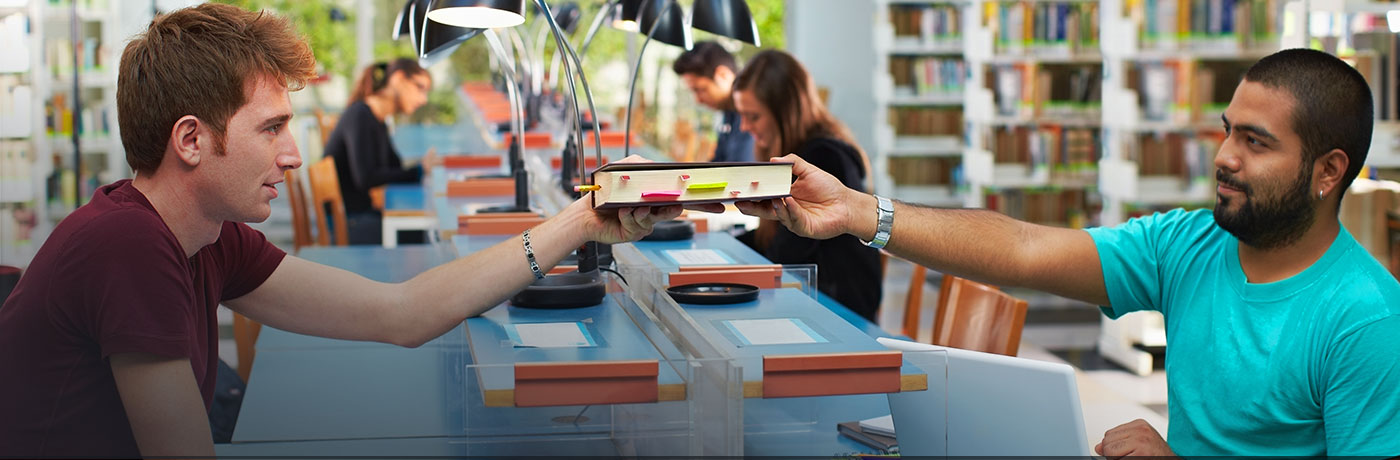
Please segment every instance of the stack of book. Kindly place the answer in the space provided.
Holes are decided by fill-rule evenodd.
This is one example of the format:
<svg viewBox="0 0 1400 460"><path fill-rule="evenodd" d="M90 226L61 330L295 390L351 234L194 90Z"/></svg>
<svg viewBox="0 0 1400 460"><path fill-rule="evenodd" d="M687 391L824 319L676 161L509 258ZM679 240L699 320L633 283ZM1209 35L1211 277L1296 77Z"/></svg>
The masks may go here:
<svg viewBox="0 0 1400 460"><path fill-rule="evenodd" d="M894 454L899 452L891 415L858 421L843 422L837 425L838 432L842 435L857 441L874 449L876 454Z"/></svg>

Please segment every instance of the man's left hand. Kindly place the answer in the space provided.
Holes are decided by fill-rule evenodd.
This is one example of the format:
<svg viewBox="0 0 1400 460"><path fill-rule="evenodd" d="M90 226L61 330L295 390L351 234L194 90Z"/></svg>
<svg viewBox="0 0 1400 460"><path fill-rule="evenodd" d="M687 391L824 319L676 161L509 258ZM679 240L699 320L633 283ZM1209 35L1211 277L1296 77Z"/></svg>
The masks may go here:
<svg viewBox="0 0 1400 460"><path fill-rule="evenodd" d="M1128 456L1172 457L1176 456L1163 438L1152 426L1142 419L1138 419L1116 427L1106 432L1103 439L1094 449L1096 453L1110 459L1117 459Z"/></svg>

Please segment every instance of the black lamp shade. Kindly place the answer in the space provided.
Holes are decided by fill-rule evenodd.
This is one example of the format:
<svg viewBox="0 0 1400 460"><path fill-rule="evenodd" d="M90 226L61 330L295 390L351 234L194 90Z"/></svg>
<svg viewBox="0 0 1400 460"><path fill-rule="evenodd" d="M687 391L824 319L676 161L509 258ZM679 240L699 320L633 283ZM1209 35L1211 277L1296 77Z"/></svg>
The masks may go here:
<svg viewBox="0 0 1400 460"><path fill-rule="evenodd" d="M683 9L680 5L671 5L675 0L644 0L639 12L640 16L638 32L644 35L650 31L653 25L660 21L651 39L689 50L692 46L692 38L689 25Z"/></svg>
<svg viewBox="0 0 1400 460"><path fill-rule="evenodd" d="M415 49L419 47L419 37L422 25L426 19L426 12L430 0L410 0L405 3L404 7L399 13L395 20L395 27L391 35L391 39L396 40L400 39L403 35L408 35Z"/></svg>
<svg viewBox="0 0 1400 460"><path fill-rule="evenodd" d="M757 46L761 46L755 22L745 0L695 0L692 12L692 27L718 35L736 39Z"/></svg>
<svg viewBox="0 0 1400 460"><path fill-rule="evenodd" d="M433 21L425 20L423 26L422 41L418 50L420 61L424 66L430 66L451 54L463 43L481 33L482 29L451 26Z"/></svg>
<svg viewBox="0 0 1400 460"><path fill-rule="evenodd" d="M525 0L440 0L434 2L427 14L430 20L453 26L479 29L512 27L524 23Z"/></svg>
<svg viewBox="0 0 1400 460"><path fill-rule="evenodd" d="M554 10L554 15L555 21L561 30L566 34L570 34L574 33L578 26L581 15L582 14L577 3L570 2L561 5Z"/></svg>
<svg viewBox="0 0 1400 460"><path fill-rule="evenodd" d="M637 18L643 0L621 0L613 7L613 11L610 12L609 23L613 28L633 32L638 31Z"/></svg>

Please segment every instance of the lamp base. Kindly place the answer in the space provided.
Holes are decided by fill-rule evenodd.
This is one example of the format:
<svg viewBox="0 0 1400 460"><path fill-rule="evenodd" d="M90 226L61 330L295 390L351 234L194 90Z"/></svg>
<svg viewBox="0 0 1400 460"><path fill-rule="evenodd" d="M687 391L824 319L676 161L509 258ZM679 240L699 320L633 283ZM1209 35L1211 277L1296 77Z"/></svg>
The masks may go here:
<svg viewBox="0 0 1400 460"><path fill-rule="evenodd" d="M596 267L611 267L614 261L614 259L610 244L597 244L596 256ZM557 264L562 266L567 265L578 265L580 259L578 251L568 255Z"/></svg>
<svg viewBox="0 0 1400 460"><path fill-rule="evenodd" d="M695 226L691 221L677 220L660 221L654 225L652 233L642 238L641 241L670 241L685 240L693 238L695 231Z"/></svg>
<svg viewBox="0 0 1400 460"><path fill-rule="evenodd" d="M585 273L574 272L547 276L528 286L510 299L511 304L516 307L538 309L566 309L588 307L600 304L606 294L606 287L600 274L597 270Z"/></svg>

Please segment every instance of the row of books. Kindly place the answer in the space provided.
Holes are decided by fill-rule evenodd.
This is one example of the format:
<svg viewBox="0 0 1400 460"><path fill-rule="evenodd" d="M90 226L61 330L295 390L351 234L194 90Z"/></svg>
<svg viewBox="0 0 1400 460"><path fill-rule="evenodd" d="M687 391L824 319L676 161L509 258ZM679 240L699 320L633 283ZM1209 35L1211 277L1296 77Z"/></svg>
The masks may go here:
<svg viewBox="0 0 1400 460"><path fill-rule="evenodd" d="M961 162L959 158L947 157L889 157L888 171L894 183L899 186L918 185L949 185L954 184Z"/></svg>
<svg viewBox="0 0 1400 460"><path fill-rule="evenodd" d="M1126 0L1125 7L1139 27L1141 48L1146 49L1160 49L1164 50L1226 45L1232 44L1244 49L1261 46L1274 46L1273 42L1277 40L1282 9L1285 2L1280 0Z"/></svg>
<svg viewBox="0 0 1400 460"><path fill-rule="evenodd" d="M897 88L908 88L912 94L921 95L959 92L963 90L967 64L960 58L892 56L889 63L889 72Z"/></svg>
<svg viewBox="0 0 1400 460"><path fill-rule="evenodd" d="M1355 53L1349 59L1371 88L1376 118L1380 120L1400 120L1400 91L1396 91L1400 83L1400 61L1397 57L1397 51L1400 51L1399 35L1386 32L1355 33L1351 38Z"/></svg>
<svg viewBox="0 0 1400 460"><path fill-rule="evenodd" d="M1028 52L1035 53L1046 51L1061 52L1097 52L1099 31L1098 8L1097 2L1020 1L1016 2L989 2L984 5L984 15L994 27L995 43L999 51L1010 53Z"/></svg>
<svg viewBox="0 0 1400 460"><path fill-rule="evenodd" d="M107 48L97 37L85 37L81 43L81 49L76 49L68 39L54 39L46 42L46 62L50 65L52 74L63 78L73 73L75 52L79 52L77 65L81 71L86 72L93 71L115 63L110 61L112 57Z"/></svg>
<svg viewBox="0 0 1400 460"><path fill-rule="evenodd" d="M939 107L891 107L889 111L888 119L897 136L942 136L946 135L961 136L963 115L961 108Z"/></svg>
<svg viewBox="0 0 1400 460"><path fill-rule="evenodd" d="M933 5L891 5L889 13L890 21L897 39L914 38L920 43L931 44L959 44L961 27L960 10L958 4L937 4Z"/></svg>
<svg viewBox="0 0 1400 460"><path fill-rule="evenodd" d="M1043 189L1011 189L991 191L984 195L985 207L1017 219L1033 223L1072 228L1083 228L1090 224L1085 216L1097 215L1101 205L1094 193L1081 189L1064 189L1047 188Z"/></svg>
<svg viewBox="0 0 1400 460"><path fill-rule="evenodd" d="M1169 133L1145 133L1137 136L1136 148L1127 149L1128 159L1137 163L1139 176L1175 176L1187 181L1207 177L1213 172L1213 158L1223 141L1223 133L1188 133L1173 132Z"/></svg>
<svg viewBox="0 0 1400 460"><path fill-rule="evenodd" d="M1080 64L1048 64L1025 62L993 65L987 74L988 86L993 89L996 114L1005 117L1040 117L1048 115L1061 116L1070 115L1065 113L1045 114L1047 105L1089 108L1100 106L1102 86L1102 63ZM1096 117L1096 113L1079 115Z"/></svg>
<svg viewBox="0 0 1400 460"><path fill-rule="evenodd" d="M1236 84L1252 62L1247 60L1233 61L1202 61L1191 59L1175 59L1169 60L1137 63L1129 67L1127 81L1130 88L1138 93L1141 104L1141 116L1143 120L1177 123L1215 123L1232 96Z"/></svg>
<svg viewBox="0 0 1400 460"><path fill-rule="evenodd" d="M45 104L45 114L46 132L51 136L70 136L75 130L81 135L107 135L111 130L113 117L111 107L99 102L93 102L88 104L75 114L71 103L65 93L55 93L51 99Z"/></svg>
<svg viewBox="0 0 1400 460"><path fill-rule="evenodd" d="M1032 170L1048 169L1053 170L1079 170L1095 168L1101 154L1099 129L1087 127L1068 127L1060 125L1041 125L1037 126L1014 126L993 128L991 150L996 163L1030 165Z"/></svg>

